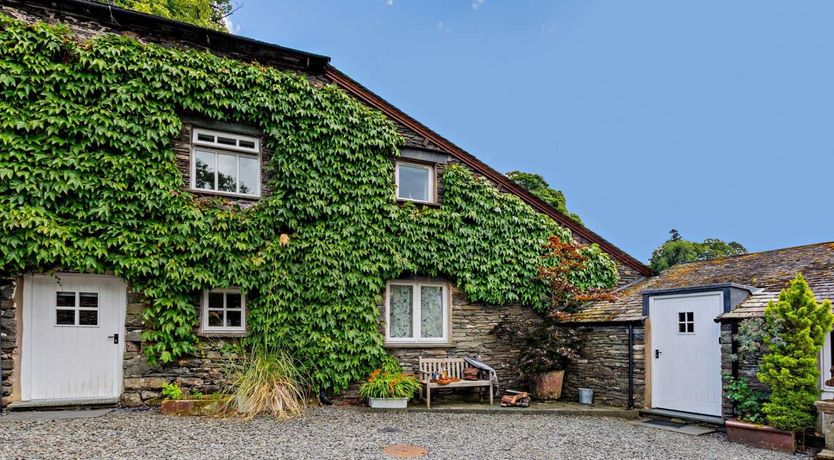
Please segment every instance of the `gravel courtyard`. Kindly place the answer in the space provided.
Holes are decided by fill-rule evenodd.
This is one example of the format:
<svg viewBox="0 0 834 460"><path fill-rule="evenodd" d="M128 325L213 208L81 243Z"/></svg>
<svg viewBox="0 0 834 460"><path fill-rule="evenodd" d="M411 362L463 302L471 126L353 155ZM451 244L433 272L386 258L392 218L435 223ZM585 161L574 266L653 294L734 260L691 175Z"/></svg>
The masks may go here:
<svg viewBox="0 0 834 460"><path fill-rule="evenodd" d="M597 417L508 414L381 413L348 408L313 409L307 417L285 422L265 418L248 420L161 416L156 412L133 412L117 410L101 417L47 421L0 421L0 458L137 458L160 459L281 458L294 459L385 459L382 449L393 444L413 444L427 448L431 459L786 459L803 459L809 456L789 456L728 443L722 434L712 434L696 437L638 426L628 420Z"/></svg>

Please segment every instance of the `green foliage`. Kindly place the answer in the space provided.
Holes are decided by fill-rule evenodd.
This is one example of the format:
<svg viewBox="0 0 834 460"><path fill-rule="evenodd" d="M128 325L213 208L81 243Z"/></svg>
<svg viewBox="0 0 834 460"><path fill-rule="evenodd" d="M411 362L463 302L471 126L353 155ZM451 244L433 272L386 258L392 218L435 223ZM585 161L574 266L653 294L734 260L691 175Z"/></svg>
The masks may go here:
<svg viewBox="0 0 834 460"><path fill-rule="evenodd" d="M747 249L737 242L726 242L716 239L709 238L700 243L682 239L677 230L672 229L670 239L653 251L650 261L650 266L654 272L658 273L663 270L674 265L686 262L699 261L747 253Z"/></svg>
<svg viewBox="0 0 834 460"><path fill-rule="evenodd" d="M762 358L758 378L770 388L770 401L764 404L763 409L769 424L780 429L800 431L814 426L815 416L814 402L819 398L819 372L817 360L819 351L824 344L826 335L831 329L834 320L829 299L819 304L815 299L814 295L804 277L799 273L780 294L777 302L770 302L765 310L765 319L768 349Z"/></svg>
<svg viewBox="0 0 834 460"><path fill-rule="evenodd" d="M733 402L735 412L739 419L746 422L758 424L764 423L765 419L762 406L764 402L767 398L765 393L751 389L749 385L746 381L739 379L735 379L729 374L724 374L724 396L728 399Z"/></svg>
<svg viewBox="0 0 834 460"><path fill-rule="evenodd" d="M193 388L189 390L189 397L192 399L201 399L205 396L198 390Z"/></svg>
<svg viewBox="0 0 834 460"><path fill-rule="evenodd" d="M98 1L120 7L184 22L216 30L228 31L223 19L232 12L231 0L98 0Z"/></svg>
<svg viewBox="0 0 834 460"><path fill-rule="evenodd" d="M250 341L291 352L312 386L336 392L369 374L385 355L379 323L379 306L386 281L409 273L450 278L475 303L547 306L551 287L539 277L539 265L560 263L543 249L551 234L569 241L570 233L514 196L501 193L491 183L460 166L449 166L442 177L444 198L441 208L395 203L392 160L402 140L391 122L334 86L315 86L302 76L193 51L143 45L127 37L103 35L81 44L64 28L38 24L28 26L0 14L0 234L0 275L13 277L26 272L68 271L115 274L150 300L144 314L148 358L166 363L194 351L198 293L203 289L237 286L248 294ZM218 121L251 124L265 134L263 143L273 154L265 167L272 177L263 187L271 192L246 210L224 205L224 201L199 199L183 189L172 146L181 131L183 113ZM582 289L605 288L617 283L616 264L596 246L587 246L587 266L570 274L571 282Z"/></svg>
<svg viewBox="0 0 834 460"><path fill-rule="evenodd" d="M510 171L505 175L522 187L544 201L563 214L581 224L583 220L576 214L571 212L567 209L566 200L563 192L552 188L548 182L542 176L538 174L519 171Z"/></svg>
<svg viewBox="0 0 834 460"><path fill-rule="evenodd" d="M733 338L737 345L737 352L729 356L734 361L743 361L746 359L756 359L764 352L767 335L765 328L765 323L763 318L750 318L741 322L737 332Z"/></svg>
<svg viewBox="0 0 834 460"><path fill-rule="evenodd" d="M166 399L171 400L180 400L184 398L184 394L178 384L172 383L163 384L162 390L162 394Z"/></svg>
<svg viewBox="0 0 834 460"><path fill-rule="evenodd" d="M420 382L414 377L403 373L398 363L391 359L386 359L383 364L382 368L376 370L371 373L367 381L360 386L360 396L367 398L412 398L415 393L420 389Z"/></svg>

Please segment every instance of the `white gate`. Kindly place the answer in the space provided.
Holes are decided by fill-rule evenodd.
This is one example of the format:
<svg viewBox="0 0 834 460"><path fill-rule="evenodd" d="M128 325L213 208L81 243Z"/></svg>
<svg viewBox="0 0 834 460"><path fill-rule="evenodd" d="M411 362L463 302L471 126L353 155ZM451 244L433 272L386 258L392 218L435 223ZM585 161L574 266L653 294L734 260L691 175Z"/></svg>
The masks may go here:
<svg viewBox="0 0 834 460"><path fill-rule="evenodd" d="M719 341L720 335L720 325L713 320L723 312L723 292L710 292L693 294L654 296L649 298L652 356L651 383L652 407L657 408L717 416L721 416L722 398L721 358Z"/></svg>
<svg viewBox="0 0 834 460"><path fill-rule="evenodd" d="M21 381L22 401L52 400L74 400L116 398L120 396L122 388L122 362L124 346L124 320L126 305L126 288L123 280L110 276L71 274L60 274L54 276L34 275L24 278L23 317L23 352Z"/></svg>

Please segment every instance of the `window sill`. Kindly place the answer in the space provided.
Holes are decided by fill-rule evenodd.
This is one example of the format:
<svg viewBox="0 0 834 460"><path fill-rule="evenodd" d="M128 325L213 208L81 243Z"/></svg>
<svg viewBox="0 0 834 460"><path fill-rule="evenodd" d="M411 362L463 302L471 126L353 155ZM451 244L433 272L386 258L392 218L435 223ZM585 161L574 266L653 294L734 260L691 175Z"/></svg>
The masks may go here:
<svg viewBox="0 0 834 460"><path fill-rule="evenodd" d="M407 199L397 198L397 203L401 205L408 203L412 203L419 206L435 207L439 208L441 203L425 201L411 200Z"/></svg>
<svg viewBox="0 0 834 460"><path fill-rule="evenodd" d="M193 194L198 195L204 195L224 197L231 198L242 199L252 201L257 201L262 197L252 195L240 194L232 192L223 192L208 190L199 189L193 188L189 188L187 191Z"/></svg>
<svg viewBox="0 0 834 460"><path fill-rule="evenodd" d="M209 331L201 330L196 333L197 337L210 338L241 338L249 336L249 331Z"/></svg>
<svg viewBox="0 0 834 460"><path fill-rule="evenodd" d="M457 345L449 342L445 343L430 342L430 343L422 342L387 342L384 344L384 348L399 348L397 349L406 348L418 349L423 348L453 348Z"/></svg>

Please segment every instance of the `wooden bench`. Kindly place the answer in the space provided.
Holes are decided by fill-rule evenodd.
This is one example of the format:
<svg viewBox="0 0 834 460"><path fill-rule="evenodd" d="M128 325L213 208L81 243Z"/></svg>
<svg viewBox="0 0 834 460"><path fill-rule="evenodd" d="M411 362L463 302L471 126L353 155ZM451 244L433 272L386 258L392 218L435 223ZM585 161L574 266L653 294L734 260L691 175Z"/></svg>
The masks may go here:
<svg viewBox="0 0 834 460"><path fill-rule="evenodd" d="M493 404L493 386L491 380L463 380L463 370L468 366L463 358L426 358L420 357L418 361L419 367L419 379L422 385L420 393L423 398L423 388L425 388L425 397L427 408L430 408L431 388L442 388L446 389L457 388L472 388L489 387L490 406ZM462 379L459 381L443 385L430 381L433 373L441 373L444 368L448 377L457 378Z"/></svg>

